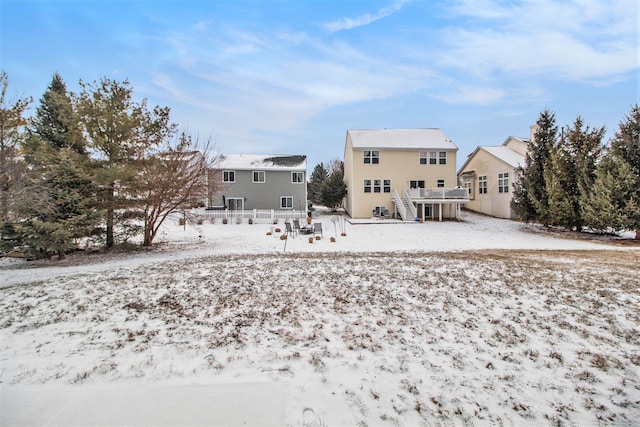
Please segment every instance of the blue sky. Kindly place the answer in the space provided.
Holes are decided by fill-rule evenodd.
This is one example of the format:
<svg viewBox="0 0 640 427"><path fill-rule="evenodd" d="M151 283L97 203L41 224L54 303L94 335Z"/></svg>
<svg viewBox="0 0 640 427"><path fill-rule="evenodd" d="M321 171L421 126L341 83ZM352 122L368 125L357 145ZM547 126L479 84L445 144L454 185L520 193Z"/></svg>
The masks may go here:
<svg viewBox="0 0 640 427"><path fill-rule="evenodd" d="M173 121L202 140L211 139L221 153L307 154L310 170L318 163L342 157L347 128L440 128L459 148L458 167L477 145L499 145L509 136L529 136L529 128L545 107L555 112L560 126L570 124L579 113L590 126L606 126L608 139L632 105L640 102L639 6L637 0L596 1L516 0L463 0L457 1L395 0L340 1L334 0L179 0L83 0L1 0L1 68L9 74L9 96L32 96L37 103L57 70L71 91L77 91L79 79L89 83L104 77L131 81L136 99L147 98L150 105L170 106Z"/></svg>

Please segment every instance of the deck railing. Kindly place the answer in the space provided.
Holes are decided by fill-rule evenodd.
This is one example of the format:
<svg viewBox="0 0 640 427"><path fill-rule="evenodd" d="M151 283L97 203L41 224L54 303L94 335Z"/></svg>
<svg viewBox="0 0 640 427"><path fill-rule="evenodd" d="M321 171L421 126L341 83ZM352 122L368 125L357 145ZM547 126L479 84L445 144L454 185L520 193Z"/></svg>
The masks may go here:
<svg viewBox="0 0 640 427"><path fill-rule="evenodd" d="M407 200L411 215L410 219L412 220L418 217L416 205L411 201L411 198L408 189L404 189L403 194L405 198L405 200Z"/></svg>
<svg viewBox="0 0 640 427"><path fill-rule="evenodd" d="M407 214L406 209L403 203L401 198L395 188L392 191L393 199L395 203L396 209L398 213L402 219L406 219L407 218Z"/></svg>
<svg viewBox="0 0 640 427"><path fill-rule="evenodd" d="M418 199L435 200L469 200L469 195L468 190L464 188L415 188L413 189L405 190L409 199L412 200Z"/></svg>

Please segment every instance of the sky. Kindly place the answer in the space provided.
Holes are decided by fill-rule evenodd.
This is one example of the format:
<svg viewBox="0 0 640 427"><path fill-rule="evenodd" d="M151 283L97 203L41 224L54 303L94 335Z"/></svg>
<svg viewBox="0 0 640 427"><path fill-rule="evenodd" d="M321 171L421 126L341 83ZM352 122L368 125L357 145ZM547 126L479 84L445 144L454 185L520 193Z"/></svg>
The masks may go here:
<svg viewBox="0 0 640 427"><path fill-rule="evenodd" d="M608 140L632 106L640 102L640 18L638 0L470 0L448 1L408 0L211 0L83 0L1 0L0 62L9 79L8 98L33 97L32 113L56 71L62 76L71 92L78 92L80 80L90 83L105 77L131 83L135 100L147 99L149 105L169 106L173 122L201 141L210 140L219 153L272 154L306 154L310 172L316 164L343 158L347 129L406 128L440 128L459 148L456 161L459 168L476 146L500 145L510 136L529 137L529 128L545 108L555 112L559 127L569 125L580 115L592 127L606 126Z"/></svg>

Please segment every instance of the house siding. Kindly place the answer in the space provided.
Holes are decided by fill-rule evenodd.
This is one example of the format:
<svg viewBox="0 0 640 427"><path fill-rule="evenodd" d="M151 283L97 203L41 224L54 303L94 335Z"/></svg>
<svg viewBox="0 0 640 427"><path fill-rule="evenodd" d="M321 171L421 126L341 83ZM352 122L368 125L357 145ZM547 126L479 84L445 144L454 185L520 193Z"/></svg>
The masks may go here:
<svg viewBox="0 0 640 427"><path fill-rule="evenodd" d="M473 177L473 189L474 193L466 204L465 207L473 211L482 213L496 217L512 219L517 218L510 206L510 202L513 195L513 184L516 177L516 170L511 166L502 161L481 148L480 148L473 154L473 158L460 170L459 175L472 171L476 174ZM509 184L507 193L500 193L498 187L498 176L502 173L509 173ZM478 179L482 176L487 176L487 193L480 193Z"/></svg>
<svg viewBox="0 0 640 427"><path fill-rule="evenodd" d="M225 206L231 209L229 199L242 199L243 210L264 209L278 210L282 209L281 197L291 197L292 206L287 209L305 210L307 202L307 190L306 181L307 177L305 156L230 155L223 158L223 162L216 168L211 170L209 179L212 184L209 188L220 189L214 194L210 194L209 206ZM235 175L235 182L223 183L223 175L224 171L233 171ZM264 182L253 182L253 172L264 172ZM301 182L293 182L293 173L302 173Z"/></svg>
<svg viewBox="0 0 640 427"><path fill-rule="evenodd" d="M394 206L392 193L385 193L383 188L380 193L365 193L364 188L364 179L380 179L382 184L385 179L391 179L391 189L396 191L402 196L404 189L410 188L410 180L423 180L427 188L436 188L438 180L444 180L445 186L449 188L457 186L456 164L456 150L435 148L415 149L391 148L372 148L360 147L354 148L348 134L345 144L345 182L347 186L347 195L346 210L352 218L370 218L376 206L385 206L390 212L394 212ZM420 164L420 151L447 152L446 164ZM363 159L365 150L379 150L379 164L366 164Z"/></svg>

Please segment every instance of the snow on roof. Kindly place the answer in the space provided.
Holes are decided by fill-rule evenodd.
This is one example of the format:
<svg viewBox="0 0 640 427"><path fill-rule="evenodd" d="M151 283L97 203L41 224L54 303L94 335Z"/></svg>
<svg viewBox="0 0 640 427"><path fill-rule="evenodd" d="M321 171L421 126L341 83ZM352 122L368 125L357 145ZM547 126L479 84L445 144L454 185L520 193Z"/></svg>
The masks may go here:
<svg viewBox="0 0 640 427"><path fill-rule="evenodd" d="M346 132L350 138L353 148L376 148L407 149L438 149L457 150L457 146L439 129L435 128L425 128L421 129L351 129Z"/></svg>
<svg viewBox="0 0 640 427"><path fill-rule="evenodd" d="M295 170L306 171L307 168L305 155L268 155L246 154L228 154L221 157L220 161L217 168L222 169L247 170Z"/></svg>
<svg viewBox="0 0 640 427"><path fill-rule="evenodd" d="M481 148L514 168L521 166L524 167L525 160L525 156L507 147L503 146L487 146Z"/></svg>

